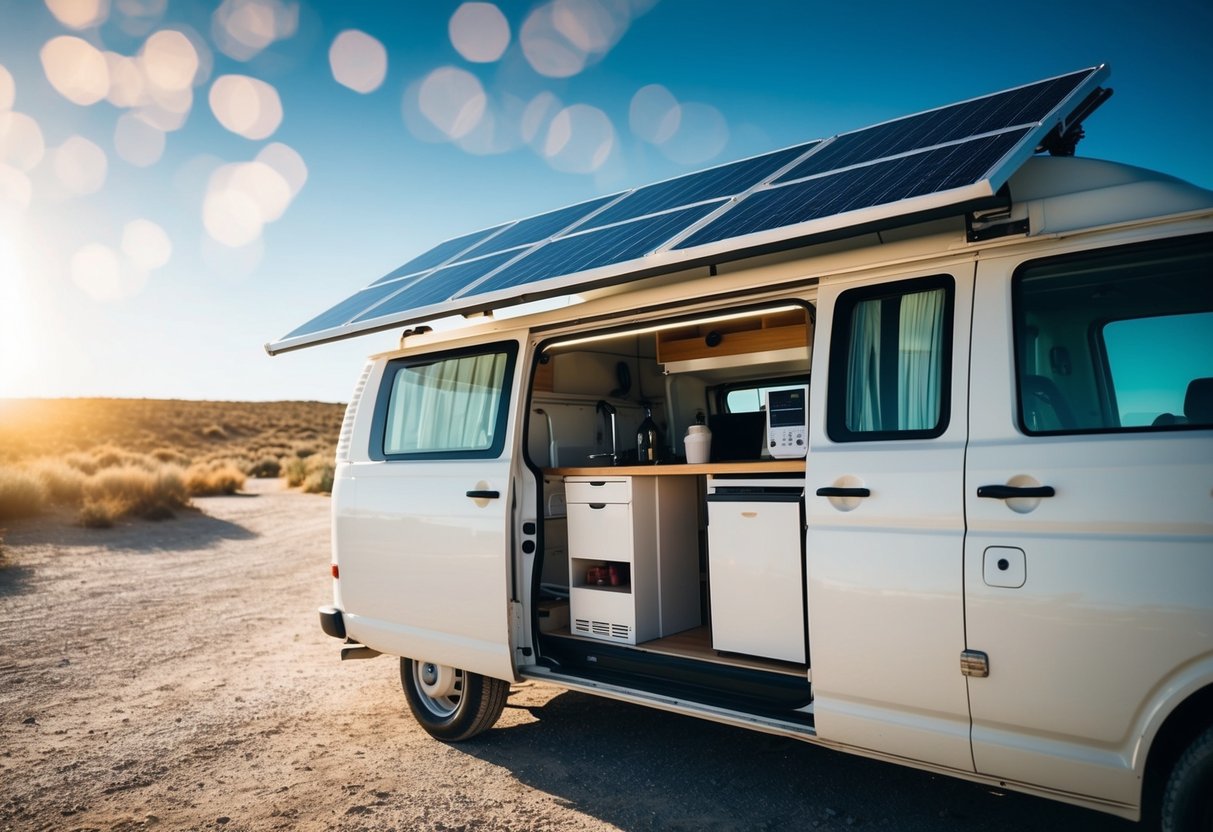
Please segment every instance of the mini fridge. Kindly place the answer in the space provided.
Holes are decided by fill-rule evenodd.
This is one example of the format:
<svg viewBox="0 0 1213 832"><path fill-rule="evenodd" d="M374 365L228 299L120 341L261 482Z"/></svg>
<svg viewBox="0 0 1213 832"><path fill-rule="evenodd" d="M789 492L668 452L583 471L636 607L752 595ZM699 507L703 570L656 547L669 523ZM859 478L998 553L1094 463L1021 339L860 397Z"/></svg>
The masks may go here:
<svg viewBox="0 0 1213 832"><path fill-rule="evenodd" d="M806 663L806 615L803 561L803 479L755 479L739 480L709 477L707 490L708 524L708 567L712 645L715 650L798 663Z"/></svg>

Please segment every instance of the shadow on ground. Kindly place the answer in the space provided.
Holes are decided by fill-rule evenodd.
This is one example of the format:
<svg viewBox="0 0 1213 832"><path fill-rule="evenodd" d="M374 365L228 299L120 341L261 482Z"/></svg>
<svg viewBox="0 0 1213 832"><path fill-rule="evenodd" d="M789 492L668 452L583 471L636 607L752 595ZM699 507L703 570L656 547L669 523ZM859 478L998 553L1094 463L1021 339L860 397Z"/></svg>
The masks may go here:
<svg viewBox="0 0 1213 832"><path fill-rule="evenodd" d="M509 770L524 784L554 796L576 809L626 830L656 829L769 830L789 829L1008 830L1064 828L1073 832L1126 832L1137 827L1114 817L1016 793L1001 793L968 782L838 752L789 739L744 730L567 691L540 707L528 708L538 721L495 730L457 749ZM745 817L737 816L737 806L747 807Z"/></svg>

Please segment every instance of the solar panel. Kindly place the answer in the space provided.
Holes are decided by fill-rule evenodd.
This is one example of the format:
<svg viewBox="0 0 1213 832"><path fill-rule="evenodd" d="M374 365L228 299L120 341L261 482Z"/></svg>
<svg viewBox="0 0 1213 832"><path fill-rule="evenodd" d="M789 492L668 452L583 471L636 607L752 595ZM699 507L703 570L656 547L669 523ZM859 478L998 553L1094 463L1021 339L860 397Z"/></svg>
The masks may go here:
<svg viewBox="0 0 1213 832"><path fill-rule="evenodd" d="M541 241L558 234L590 214L598 208L618 198L617 194L600 198L519 221L501 233L490 238L461 256L461 260L493 252L501 251Z"/></svg>
<svg viewBox="0 0 1213 832"><path fill-rule="evenodd" d="M641 258L653 252L686 228L720 206L724 201L717 201L635 220L555 240L536 250L469 289L464 295L478 295Z"/></svg>
<svg viewBox="0 0 1213 832"><path fill-rule="evenodd" d="M686 175L635 190L616 203L588 220L581 228L597 227L656 213L678 207L740 194L782 169L818 143L811 142L710 169Z"/></svg>
<svg viewBox="0 0 1213 832"><path fill-rule="evenodd" d="M372 285L380 284L403 277L421 273L438 266L458 255L462 254L495 233L506 227L506 225L499 225L492 228L479 231L449 240L434 247L375 281Z"/></svg>
<svg viewBox="0 0 1213 832"><path fill-rule="evenodd" d="M860 210L960 187L981 179L1029 131L1021 129L878 162L755 192L739 204L677 244L674 248L685 249L713 242Z"/></svg>
<svg viewBox="0 0 1213 832"><path fill-rule="evenodd" d="M520 249L492 254L480 259L451 265L438 269L409 284L402 291L351 319L355 322L370 320L410 309L417 309L448 300L471 283L483 277L521 253ZM402 283L395 288L407 285Z"/></svg>
<svg viewBox="0 0 1213 832"><path fill-rule="evenodd" d="M988 199L1041 144L1066 153L1081 133L1076 127L1110 94L1097 85L1109 74L1103 65L838 135L823 141L813 141L479 231L441 243L267 346L271 354L408 323L564 294L704 262L719 262L811 242L815 237L907 223L939 211L959 215Z"/></svg>
<svg viewBox="0 0 1213 832"><path fill-rule="evenodd" d="M1067 96L1073 91L1077 82L1087 76L1088 72L1076 73L910 116L838 136L805 160L774 180L784 182L921 149L1039 122Z"/></svg>

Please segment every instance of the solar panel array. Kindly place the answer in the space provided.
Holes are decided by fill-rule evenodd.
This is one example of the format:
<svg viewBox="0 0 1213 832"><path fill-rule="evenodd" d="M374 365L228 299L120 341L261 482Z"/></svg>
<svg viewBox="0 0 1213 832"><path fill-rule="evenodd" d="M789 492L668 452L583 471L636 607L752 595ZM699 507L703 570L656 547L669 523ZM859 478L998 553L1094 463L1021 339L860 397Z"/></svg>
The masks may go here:
<svg viewBox="0 0 1213 832"><path fill-rule="evenodd" d="M292 331L267 349L277 352L436 317L573 292L664 266L672 270L701 256L725 256L771 244L805 240L825 230L859 226L872 220L911 216L930 207L959 205L997 190L1053 128L1077 108L1108 73L1100 66L716 167L464 235L439 244Z"/></svg>

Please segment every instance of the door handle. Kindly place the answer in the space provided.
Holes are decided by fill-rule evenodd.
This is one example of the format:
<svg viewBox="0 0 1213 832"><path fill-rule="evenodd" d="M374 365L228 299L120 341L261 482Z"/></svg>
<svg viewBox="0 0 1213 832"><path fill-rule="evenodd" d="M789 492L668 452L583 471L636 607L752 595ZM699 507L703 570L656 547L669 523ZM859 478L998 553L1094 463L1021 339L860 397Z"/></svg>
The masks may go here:
<svg viewBox="0 0 1213 832"><path fill-rule="evenodd" d="M839 487L831 486L818 488L815 492L817 496L824 497L869 497L871 494L870 489L863 487Z"/></svg>
<svg viewBox="0 0 1213 832"><path fill-rule="evenodd" d="M477 499L497 499L501 496L498 490L470 490L466 492L466 497Z"/></svg>
<svg viewBox="0 0 1213 832"><path fill-rule="evenodd" d="M977 488L977 496L981 498L989 498L1003 500L1018 498L1045 498L1055 496L1055 489L1051 486L1033 486L985 485Z"/></svg>

